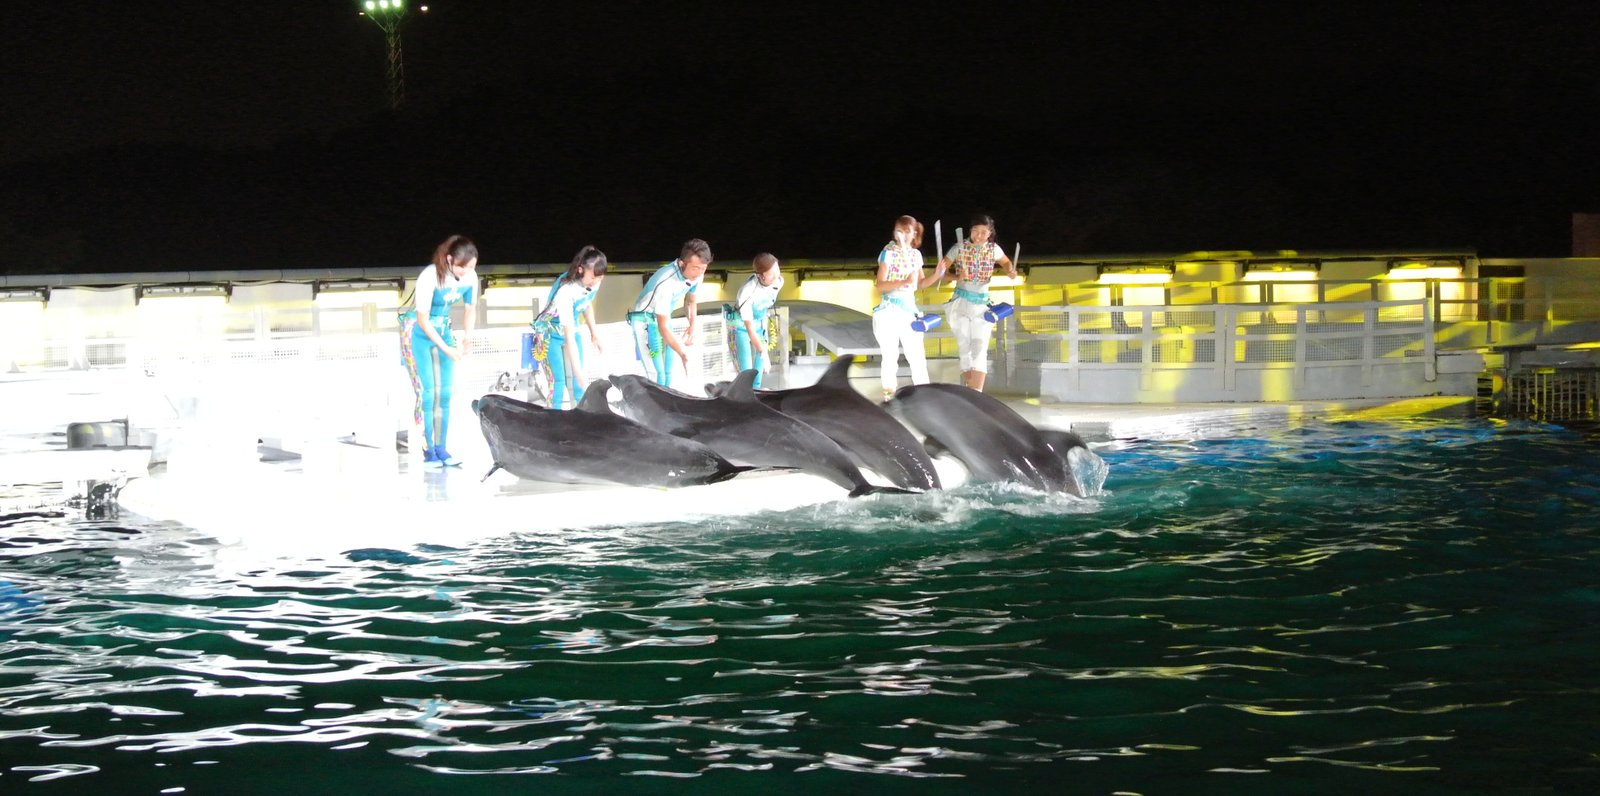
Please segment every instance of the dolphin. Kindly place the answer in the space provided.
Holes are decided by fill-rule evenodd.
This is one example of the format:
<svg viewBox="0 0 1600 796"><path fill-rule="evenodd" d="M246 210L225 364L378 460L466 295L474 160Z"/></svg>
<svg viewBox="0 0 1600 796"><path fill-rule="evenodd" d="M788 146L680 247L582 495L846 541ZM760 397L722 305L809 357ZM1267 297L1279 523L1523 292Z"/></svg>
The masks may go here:
<svg viewBox="0 0 1600 796"><path fill-rule="evenodd" d="M847 490L852 497L883 493L907 493L905 488L876 486L867 481L851 458L833 439L807 424L761 404L752 388L756 370L747 370L740 373L719 398L696 398L658 385L638 375L616 375L611 379L622 395L621 409L624 416L648 427L704 444L733 463L758 467L793 469L817 475Z"/></svg>
<svg viewBox="0 0 1600 796"><path fill-rule="evenodd" d="M586 391L577 411L551 410L492 392L473 402L495 465L484 477L502 468L524 479L564 483L615 484L634 486L677 487L720 482L753 468L735 465L702 444L648 429L611 411L605 400L610 385L604 380L595 380Z"/></svg>
<svg viewBox="0 0 1600 796"><path fill-rule="evenodd" d="M871 470L898 487L922 491L941 488L940 479L930 456L913 435L879 405L859 393L849 384L848 373L856 355L842 355L831 364L816 384L803 388L756 392L756 396L764 405L816 428L839 444L857 465Z"/></svg>
<svg viewBox="0 0 1600 796"><path fill-rule="evenodd" d="M924 384L899 388L886 406L888 411L923 435L930 453L947 450L964 464L975 481L1014 481L1038 490L1051 492L1071 491L1064 452L1058 453L1038 430L1003 402L976 390L954 384ZM1069 441L1058 437L1057 442L1065 446Z"/></svg>

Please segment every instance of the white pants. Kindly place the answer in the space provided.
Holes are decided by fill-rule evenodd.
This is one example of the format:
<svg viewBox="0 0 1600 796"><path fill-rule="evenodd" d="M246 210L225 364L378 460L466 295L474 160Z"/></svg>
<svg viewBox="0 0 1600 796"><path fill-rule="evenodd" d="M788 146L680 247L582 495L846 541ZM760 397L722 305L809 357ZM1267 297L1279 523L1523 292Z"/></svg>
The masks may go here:
<svg viewBox="0 0 1600 796"><path fill-rule="evenodd" d="M899 386L897 377L900 352L903 348L905 357L910 367L913 384L928 384L929 379L923 333L911 329L912 314L893 307L877 310L873 315L873 332L882 353L881 381L884 391L891 392Z"/></svg>
<svg viewBox="0 0 1600 796"><path fill-rule="evenodd" d="M988 308L986 304L979 304L958 297L948 305L948 314L952 332L957 341L961 372L974 371L988 373L988 352L994 325L983 318L983 314Z"/></svg>

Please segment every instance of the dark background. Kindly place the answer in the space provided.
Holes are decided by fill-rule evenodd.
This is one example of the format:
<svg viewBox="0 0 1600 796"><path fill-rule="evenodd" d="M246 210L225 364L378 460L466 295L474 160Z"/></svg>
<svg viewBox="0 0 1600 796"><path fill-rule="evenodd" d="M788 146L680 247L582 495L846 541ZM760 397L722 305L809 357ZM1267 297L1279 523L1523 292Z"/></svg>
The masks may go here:
<svg viewBox="0 0 1600 796"><path fill-rule="evenodd" d="M460 231L478 239L486 263L559 262L590 241L619 261L667 260L687 236L706 237L721 259L745 259L764 249L787 258L872 257L902 212L963 227L974 210L995 214L1002 242L1039 254L1256 249L1475 248L1487 256L1566 256L1572 212L1600 210L1595 118L1600 102L1600 3L1003 3L525 2L438 0L404 27L408 106L386 110L383 33L348 2L87 2L11 4L1 34L0 267L11 273L421 265L442 237Z"/></svg>

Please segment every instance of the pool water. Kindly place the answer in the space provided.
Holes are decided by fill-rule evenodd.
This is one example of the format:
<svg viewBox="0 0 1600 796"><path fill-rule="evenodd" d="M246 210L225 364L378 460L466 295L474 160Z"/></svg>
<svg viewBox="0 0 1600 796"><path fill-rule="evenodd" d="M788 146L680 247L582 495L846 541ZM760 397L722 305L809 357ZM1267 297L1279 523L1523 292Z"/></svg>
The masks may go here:
<svg viewBox="0 0 1600 796"><path fill-rule="evenodd" d="M1600 434L1539 424L1330 422L1238 440L1116 443L1100 451L1112 466L1107 496L1087 501L995 487L849 501L788 513L492 537L466 548L365 549L325 560L255 560L181 527L24 513L0 518L0 793L100 793L998 793L1030 791L1108 793L1592 792L1600 783Z"/></svg>

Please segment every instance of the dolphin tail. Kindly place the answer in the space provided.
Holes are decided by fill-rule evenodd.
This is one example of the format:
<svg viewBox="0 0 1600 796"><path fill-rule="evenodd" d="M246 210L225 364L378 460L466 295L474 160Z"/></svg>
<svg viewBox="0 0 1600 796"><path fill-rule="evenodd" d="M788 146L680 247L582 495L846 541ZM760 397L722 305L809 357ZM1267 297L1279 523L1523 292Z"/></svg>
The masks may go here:
<svg viewBox="0 0 1600 796"><path fill-rule="evenodd" d="M898 487L865 484L854 489L849 492L849 497L854 498L872 495L883 494L921 494L919 490L906 489Z"/></svg>

